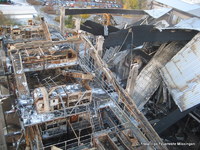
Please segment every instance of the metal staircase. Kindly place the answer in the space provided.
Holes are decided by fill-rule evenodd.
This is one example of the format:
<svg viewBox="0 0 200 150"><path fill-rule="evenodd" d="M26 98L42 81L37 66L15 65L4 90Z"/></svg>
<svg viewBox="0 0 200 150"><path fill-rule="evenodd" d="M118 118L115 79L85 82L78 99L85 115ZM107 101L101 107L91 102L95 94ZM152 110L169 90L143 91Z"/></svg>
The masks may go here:
<svg viewBox="0 0 200 150"><path fill-rule="evenodd" d="M14 72L16 80L17 89L16 93L19 97L21 99L26 99L30 97L30 93L27 82L23 67L22 63L22 59L20 53L19 51L19 53L11 54L11 56L13 67Z"/></svg>

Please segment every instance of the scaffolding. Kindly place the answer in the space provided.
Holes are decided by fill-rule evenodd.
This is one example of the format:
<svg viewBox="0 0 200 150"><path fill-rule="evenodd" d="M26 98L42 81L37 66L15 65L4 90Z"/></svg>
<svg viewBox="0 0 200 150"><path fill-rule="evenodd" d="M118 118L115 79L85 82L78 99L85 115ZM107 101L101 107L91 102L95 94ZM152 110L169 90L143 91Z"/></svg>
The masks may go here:
<svg viewBox="0 0 200 150"><path fill-rule="evenodd" d="M121 87L95 48L90 41L85 35L80 38L71 38L65 41L51 41L49 31L44 21L42 27L43 27L46 41L36 41L17 43L12 43L8 48L8 59L11 63L13 71L13 75L9 77L14 81L11 85L11 87L16 104L16 112L19 114L21 127L21 138L16 142L18 148L21 143L28 149L46 150L53 149L76 150L89 148L94 149L101 149L132 150L142 146L142 143L149 143L145 148L167 149L164 145L155 145L152 143L162 143L162 141L152 128L144 116L139 112L129 96ZM80 45L80 44L85 42L85 52ZM23 35L20 30L19 36ZM23 138L26 140L21 140Z"/></svg>

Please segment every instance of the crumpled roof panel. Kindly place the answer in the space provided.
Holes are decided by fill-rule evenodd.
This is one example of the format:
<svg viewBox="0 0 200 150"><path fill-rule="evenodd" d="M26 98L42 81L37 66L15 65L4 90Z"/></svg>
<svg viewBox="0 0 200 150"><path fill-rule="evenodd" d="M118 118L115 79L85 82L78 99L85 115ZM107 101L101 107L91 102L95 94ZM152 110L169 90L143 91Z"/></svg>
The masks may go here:
<svg viewBox="0 0 200 150"><path fill-rule="evenodd" d="M175 102L178 106L181 111L187 110L188 109L200 103L200 33L199 33L169 61L160 71L162 76L170 91Z"/></svg>

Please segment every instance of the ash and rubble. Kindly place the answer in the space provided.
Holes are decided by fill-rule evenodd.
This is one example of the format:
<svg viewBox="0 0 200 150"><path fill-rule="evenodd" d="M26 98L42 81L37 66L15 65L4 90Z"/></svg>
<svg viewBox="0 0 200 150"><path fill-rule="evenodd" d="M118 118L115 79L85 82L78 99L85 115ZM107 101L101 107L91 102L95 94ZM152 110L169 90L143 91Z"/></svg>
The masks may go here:
<svg viewBox="0 0 200 150"><path fill-rule="evenodd" d="M57 150L63 149L76 150L87 149L108 150L156 149L160 150L169 149L175 150L184 149L199 149L200 121L200 109L198 100L200 93L198 86L199 80L199 51L200 35L198 26L199 18L186 19L176 25L171 19L171 9L140 11L141 19L136 22L124 26L119 23L112 25L112 21L107 20L103 25L94 21L88 20L71 31L73 36L65 38L60 32L49 28L43 17L40 24L30 24L25 27L1 27L1 56L0 81L2 103L0 109L1 121L0 128L2 141L0 149L5 149ZM79 13L80 9L75 11L68 9L68 13ZM11 127L17 126L16 131L7 130ZM118 13L125 13L120 9ZM189 27L190 22L195 24ZM116 17L107 17L112 19Z"/></svg>

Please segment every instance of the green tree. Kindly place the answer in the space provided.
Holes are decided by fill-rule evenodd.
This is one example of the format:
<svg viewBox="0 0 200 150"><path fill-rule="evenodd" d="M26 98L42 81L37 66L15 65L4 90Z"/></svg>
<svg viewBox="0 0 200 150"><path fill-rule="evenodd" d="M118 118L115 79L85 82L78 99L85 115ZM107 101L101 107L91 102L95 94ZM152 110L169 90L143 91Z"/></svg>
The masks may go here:
<svg viewBox="0 0 200 150"><path fill-rule="evenodd" d="M138 9L139 7L139 5L138 0L123 0L124 9Z"/></svg>
<svg viewBox="0 0 200 150"><path fill-rule="evenodd" d="M19 23L15 20L6 16L0 11L0 25L20 25L20 23Z"/></svg>
<svg viewBox="0 0 200 150"><path fill-rule="evenodd" d="M73 16L71 15L69 15L65 21L65 24L67 28L74 28L75 24L74 26Z"/></svg>
<svg viewBox="0 0 200 150"><path fill-rule="evenodd" d="M137 5L139 5L139 9L148 9L147 3L148 4L147 0L139 0L139 4Z"/></svg>

